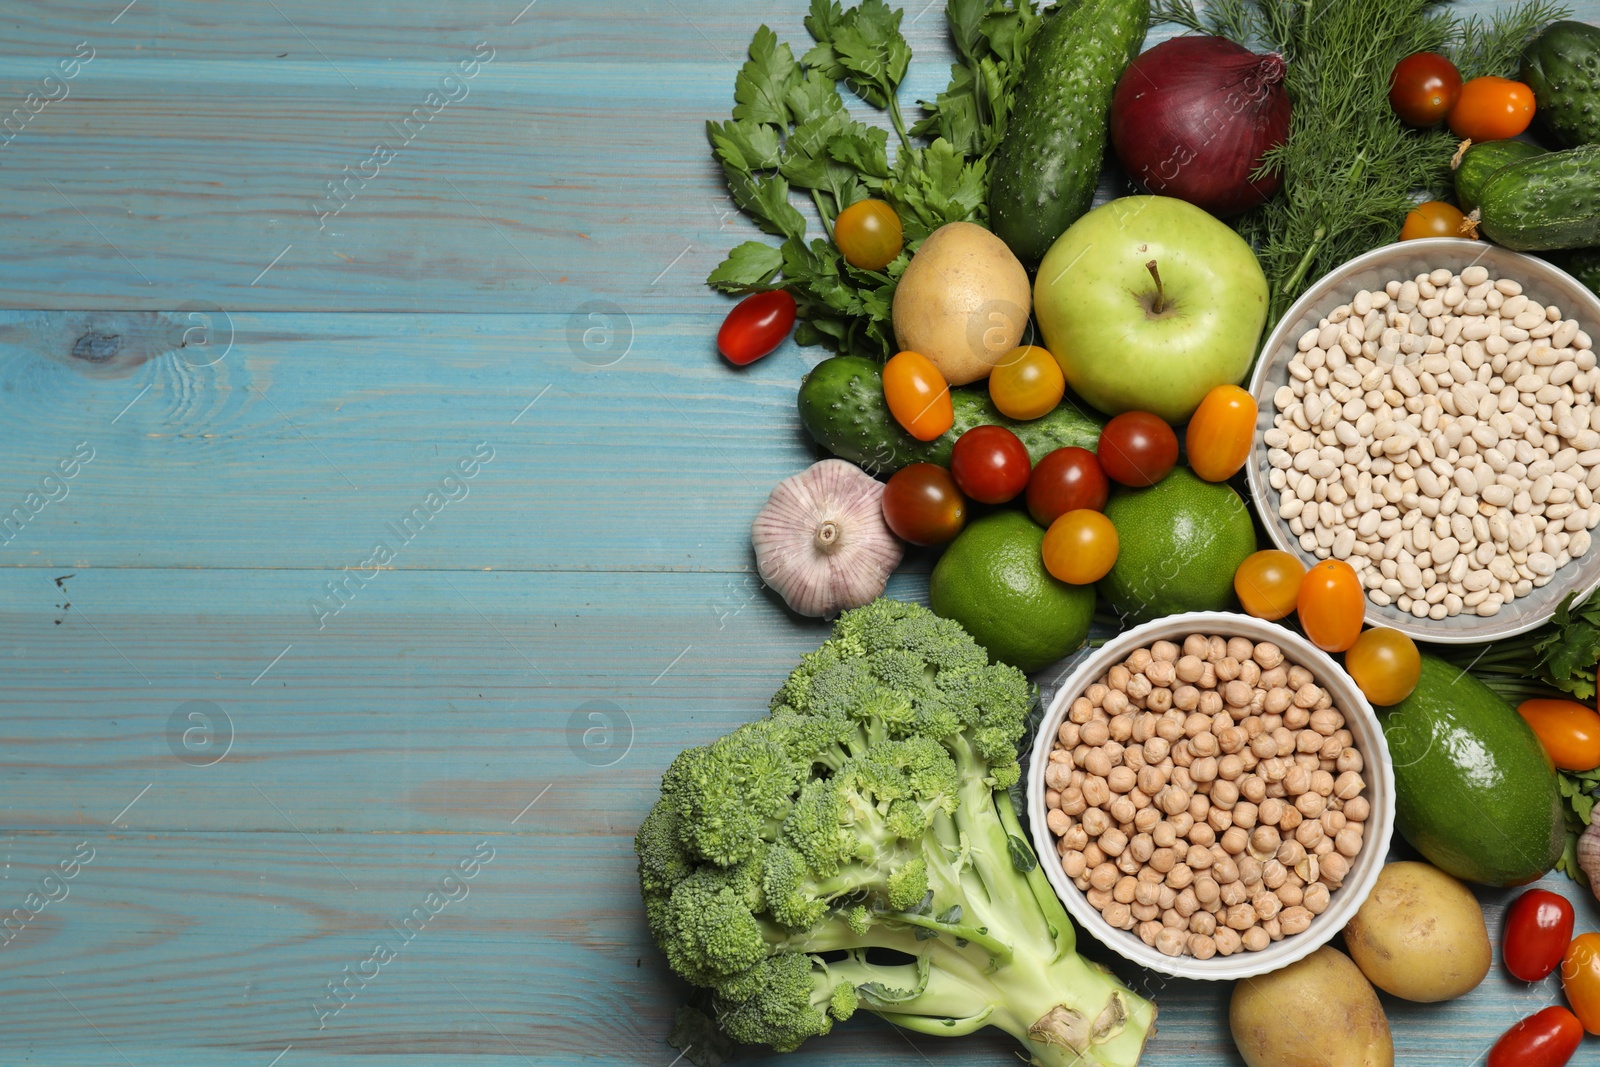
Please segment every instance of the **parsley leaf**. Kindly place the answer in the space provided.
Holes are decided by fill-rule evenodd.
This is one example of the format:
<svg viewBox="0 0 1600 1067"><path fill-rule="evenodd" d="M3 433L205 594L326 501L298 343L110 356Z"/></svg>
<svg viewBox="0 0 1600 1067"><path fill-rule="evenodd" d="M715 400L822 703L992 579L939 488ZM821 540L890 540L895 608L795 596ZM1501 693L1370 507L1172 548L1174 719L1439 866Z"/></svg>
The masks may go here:
<svg viewBox="0 0 1600 1067"><path fill-rule="evenodd" d="M776 235L790 237L802 237L806 227L805 219L789 201L789 183L779 176L754 176L725 164L723 169L731 195L740 208L752 216L763 230Z"/></svg>
<svg viewBox="0 0 1600 1067"><path fill-rule="evenodd" d="M775 126L743 120L734 120L724 123L706 122L707 135L716 155L722 162L743 172L776 168L779 161L779 135Z"/></svg>
<svg viewBox="0 0 1600 1067"><path fill-rule="evenodd" d="M780 250L764 243L749 240L735 247L724 261L715 268L707 280L708 284L724 292L745 293L762 289L770 283L782 267L783 262Z"/></svg>
<svg viewBox="0 0 1600 1067"><path fill-rule="evenodd" d="M748 61L744 64L736 78L734 118L785 126L790 118L785 96L800 80L801 74L788 45L779 43L774 32L763 24L757 31L750 47Z"/></svg>

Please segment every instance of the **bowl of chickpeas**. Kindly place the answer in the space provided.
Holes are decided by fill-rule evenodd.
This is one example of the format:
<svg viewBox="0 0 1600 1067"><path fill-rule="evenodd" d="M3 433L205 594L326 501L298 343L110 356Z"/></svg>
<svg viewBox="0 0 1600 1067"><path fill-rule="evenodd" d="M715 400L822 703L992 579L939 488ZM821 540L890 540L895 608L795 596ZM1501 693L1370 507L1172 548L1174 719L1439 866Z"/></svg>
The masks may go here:
<svg viewBox="0 0 1600 1067"><path fill-rule="evenodd" d="M1134 963L1164 974L1194 979L1233 980L1268 973L1304 957L1331 939L1363 903L1384 863L1392 834L1394 781L1384 734L1371 706L1339 664L1296 632L1240 613L1204 612L1171 616L1128 630L1092 653L1066 678L1041 722L1029 763L1028 802L1033 842L1046 875L1078 926Z"/></svg>

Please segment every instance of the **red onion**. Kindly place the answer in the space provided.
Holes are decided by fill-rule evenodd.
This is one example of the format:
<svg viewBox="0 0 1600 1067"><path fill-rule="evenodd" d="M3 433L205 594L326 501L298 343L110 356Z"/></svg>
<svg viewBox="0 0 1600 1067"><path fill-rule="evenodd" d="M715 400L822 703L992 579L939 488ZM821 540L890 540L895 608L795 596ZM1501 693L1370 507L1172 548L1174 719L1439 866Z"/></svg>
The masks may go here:
<svg viewBox="0 0 1600 1067"><path fill-rule="evenodd" d="M1291 106L1283 86L1284 62L1279 54L1258 55L1223 37L1183 35L1142 52L1127 68L1116 87L1110 113L1110 133L1118 159L1131 178L1151 193L1183 199L1221 217L1235 214L1267 201L1282 181L1276 173L1253 182L1249 179L1265 152L1288 138Z"/></svg>

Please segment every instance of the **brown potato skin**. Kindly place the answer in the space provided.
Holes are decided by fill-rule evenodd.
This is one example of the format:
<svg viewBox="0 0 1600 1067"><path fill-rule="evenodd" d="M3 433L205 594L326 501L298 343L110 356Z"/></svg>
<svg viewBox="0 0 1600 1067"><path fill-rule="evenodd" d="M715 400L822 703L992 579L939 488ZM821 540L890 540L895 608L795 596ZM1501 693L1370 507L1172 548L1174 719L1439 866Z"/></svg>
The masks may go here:
<svg viewBox="0 0 1600 1067"><path fill-rule="evenodd" d="M1025 268L996 235L974 223L954 222L939 228L927 237L912 258L896 287L891 310L898 347L925 355L953 387L987 378L995 365L1021 342L1032 308L1032 291Z"/></svg>
<svg viewBox="0 0 1600 1067"><path fill-rule="evenodd" d="M1427 1004L1457 998L1480 984L1492 965L1492 951L1481 907L1465 884L1427 863L1405 861L1387 864L1381 871L1371 893L1343 932L1351 958L1373 984L1397 997Z"/></svg>
<svg viewBox="0 0 1600 1067"><path fill-rule="evenodd" d="M1392 1036L1378 996L1349 957L1326 945L1300 961L1267 975L1239 980L1234 987L1229 1010L1230 1027L1236 1046L1248 1067L1394 1067Z"/></svg>

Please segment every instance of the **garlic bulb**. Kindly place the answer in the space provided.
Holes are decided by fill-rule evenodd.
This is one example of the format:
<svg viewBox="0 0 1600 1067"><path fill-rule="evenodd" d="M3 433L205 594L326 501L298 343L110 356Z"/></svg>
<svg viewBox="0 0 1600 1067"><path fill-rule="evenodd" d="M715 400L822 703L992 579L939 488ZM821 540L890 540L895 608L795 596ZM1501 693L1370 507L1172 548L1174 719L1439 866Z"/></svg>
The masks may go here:
<svg viewBox="0 0 1600 1067"><path fill-rule="evenodd" d="M1579 867L1583 870L1589 880L1591 890L1600 900L1600 821L1592 821L1590 825L1578 839L1576 847L1576 856Z"/></svg>
<svg viewBox="0 0 1600 1067"><path fill-rule="evenodd" d="M798 614L815 617L831 617L840 611L865 605L883 593L889 575L903 558L903 547L888 529L881 514L884 485L851 463L838 459L826 459L778 484L750 528L759 575Z"/></svg>

